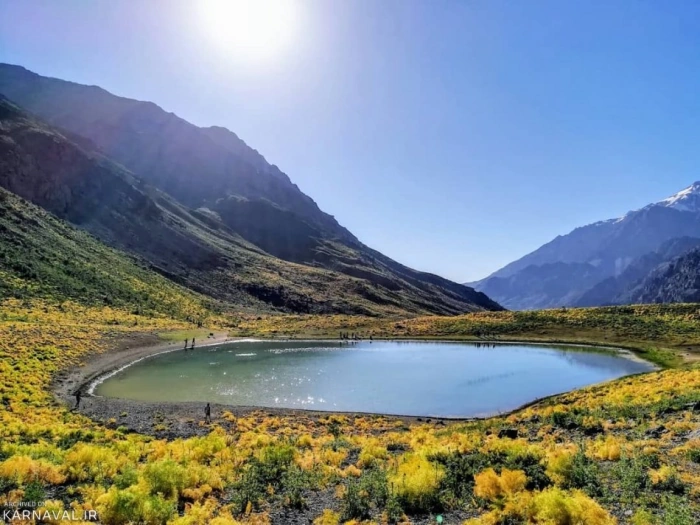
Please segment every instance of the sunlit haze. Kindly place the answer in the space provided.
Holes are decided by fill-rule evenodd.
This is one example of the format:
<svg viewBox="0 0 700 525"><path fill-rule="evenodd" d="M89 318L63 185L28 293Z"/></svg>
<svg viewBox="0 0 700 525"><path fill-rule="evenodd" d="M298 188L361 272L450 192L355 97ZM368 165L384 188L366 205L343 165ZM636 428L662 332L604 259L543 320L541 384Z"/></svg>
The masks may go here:
<svg viewBox="0 0 700 525"><path fill-rule="evenodd" d="M300 3L295 0L201 0L197 5L201 22L201 29L214 46L222 52L222 59L252 63L258 66L264 66L267 61L283 59L286 53L291 52L291 47L298 32Z"/></svg>

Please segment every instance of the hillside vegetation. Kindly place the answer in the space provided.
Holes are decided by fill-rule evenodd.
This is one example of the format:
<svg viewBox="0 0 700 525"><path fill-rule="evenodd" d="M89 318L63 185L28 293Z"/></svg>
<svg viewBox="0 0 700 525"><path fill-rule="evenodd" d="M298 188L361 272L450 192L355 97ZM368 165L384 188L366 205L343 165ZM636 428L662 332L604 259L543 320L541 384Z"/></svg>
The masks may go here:
<svg viewBox="0 0 700 525"><path fill-rule="evenodd" d="M217 307L213 302L173 283L167 279L139 265L137 261L104 245L88 234L72 227L0 187L0 297L27 300L41 298L55 304L72 301L91 306L107 306L130 310L136 313L165 315L172 318L204 323Z"/></svg>
<svg viewBox="0 0 700 525"><path fill-rule="evenodd" d="M195 325L158 314L138 315L117 308L79 305L67 300L58 307L39 299L5 300L0 319L0 496L5 504L21 501L43 502L42 510L97 510L103 523L195 524L340 523L429 523L442 513L446 523L494 524L589 525L623 524L694 525L700 517L700 368L686 367L626 378L553 398L507 416L471 422L418 421L411 423L384 417L312 416L271 416L262 411L239 418L230 413L216 414L212 426L197 422L204 435L187 439L164 440L130 432L117 418L99 424L56 404L48 387L54 373L80 362L87 354L103 351L116 339L138 332L193 329ZM616 318L612 310L529 313L529 320L513 313L481 314L452 319L420 318L386 324L384 329L419 335L492 337L522 327L522 334L573 326L621 336L636 326L646 327L647 346L695 340L697 307L634 308ZM350 326L350 317L272 318L241 322L313 327ZM152 414L153 430L168 423L159 413Z"/></svg>

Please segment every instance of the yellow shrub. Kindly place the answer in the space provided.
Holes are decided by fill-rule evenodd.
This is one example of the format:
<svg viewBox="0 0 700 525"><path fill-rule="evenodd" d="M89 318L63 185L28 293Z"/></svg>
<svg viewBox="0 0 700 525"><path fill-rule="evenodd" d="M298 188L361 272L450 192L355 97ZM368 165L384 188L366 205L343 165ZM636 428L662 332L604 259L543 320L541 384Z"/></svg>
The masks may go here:
<svg viewBox="0 0 700 525"><path fill-rule="evenodd" d="M505 495L510 495L524 490L527 481L527 477L524 471L503 469L500 478L501 489Z"/></svg>
<svg viewBox="0 0 700 525"><path fill-rule="evenodd" d="M119 525L123 523L162 523L170 519L176 510L174 503L165 500L159 496L150 495L141 488L136 486L123 490L118 490L114 485L108 492L96 499L95 506L101 520L108 525Z"/></svg>
<svg viewBox="0 0 700 525"><path fill-rule="evenodd" d="M499 476L494 469L490 468L474 476L474 494L478 497L482 498L488 501L494 501L499 498L502 494Z"/></svg>
<svg viewBox="0 0 700 525"><path fill-rule="evenodd" d="M104 479L113 477L117 472L119 465L117 458L110 450L93 445L87 444L78 444L65 456L65 468L70 480L83 481L92 480L99 481Z"/></svg>
<svg viewBox="0 0 700 525"><path fill-rule="evenodd" d="M182 490L182 497L189 500L197 502L201 500L207 496L212 492L212 487L206 484L205 484L197 488L186 488Z"/></svg>
<svg viewBox="0 0 700 525"><path fill-rule="evenodd" d="M327 449L322 452L321 457L321 461L325 464L333 466L339 466L347 456L347 450L342 450L334 451L330 449Z"/></svg>
<svg viewBox="0 0 700 525"><path fill-rule="evenodd" d="M355 477L359 477L361 474L361 470L354 465L349 465L344 471L344 475Z"/></svg>
<svg viewBox="0 0 700 525"><path fill-rule="evenodd" d="M666 481L673 475L676 473L675 469L667 465L665 465L655 470L649 470L649 475L652 482L655 485L662 483Z"/></svg>
<svg viewBox="0 0 700 525"><path fill-rule="evenodd" d="M616 525L616 520L594 501L580 491L576 490L568 493L558 488L553 487L534 495L532 512L535 523L545 523L549 525L569 525L573 524L590 525Z"/></svg>
<svg viewBox="0 0 700 525"><path fill-rule="evenodd" d="M591 444L591 452L594 457L601 460L612 461L617 461L620 459L622 450L620 441L614 435L608 435L603 439L598 439Z"/></svg>
<svg viewBox="0 0 700 525"><path fill-rule="evenodd" d="M313 439L309 434L305 434L301 436L300 436L297 442L297 446L300 448L311 448L313 444Z"/></svg>
<svg viewBox="0 0 700 525"><path fill-rule="evenodd" d="M34 460L27 456L13 456L0 464L0 478L12 480L20 484L27 483L33 481L40 481L49 484L62 484L66 479L56 466L42 460Z"/></svg>
<svg viewBox="0 0 700 525"><path fill-rule="evenodd" d="M653 515L648 511L644 509L638 509L634 514L631 519L632 525L654 525L655 521Z"/></svg>
<svg viewBox="0 0 700 525"><path fill-rule="evenodd" d="M524 490L527 481L527 477L523 471L516 471L503 469L500 476L491 468L490 468L475 476L474 495L490 501L494 501L500 498L509 496Z"/></svg>
<svg viewBox="0 0 700 525"><path fill-rule="evenodd" d="M148 483L151 493L156 494L160 494L166 498L177 499L180 493L186 486L186 480L188 473L185 468L171 460L163 460L146 465L144 472L144 477Z"/></svg>
<svg viewBox="0 0 700 525"><path fill-rule="evenodd" d="M261 513L255 514L250 514L245 522L248 525L270 525L271 521L269 515L265 512Z"/></svg>
<svg viewBox="0 0 700 525"><path fill-rule="evenodd" d="M216 501L210 500L203 504L199 503L190 504L186 505L184 515L170 522L170 525L208 525L212 520L212 515L216 506Z"/></svg>
<svg viewBox="0 0 700 525"><path fill-rule="evenodd" d="M313 525L338 525L340 522L340 514L329 509L325 509L322 514L313 521Z"/></svg>
<svg viewBox="0 0 700 525"><path fill-rule="evenodd" d="M547 454L546 459L547 466L546 471L547 475L557 484L562 484L571 470L574 457L577 451L577 447L574 445L568 445L556 448Z"/></svg>
<svg viewBox="0 0 700 525"><path fill-rule="evenodd" d="M360 453L357 465L360 467L370 467L377 464L381 460L388 458L388 450L378 442L380 441L376 439L370 439L362 449Z"/></svg>
<svg viewBox="0 0 700 525"><path fill-rule="evenodd" d="M426 511L430 509L436 499L440 482L444 476L444 471L442 467L429 461L424 457L417 454L408 454L403 457L396 470L389 479L395 488L395 492L402 502L406 510Z"/></svg>
<svg viewBox="0 0 700 525"><path fill-rule="evenodd" d="M58 525L66 522L62 518L64 510L65 510L63 502L55 500L47 500L37 509L40 514L50 513L49 514L50 517L46 520L42 520L42 523L54 524ZM54 515L59 519L52 519Z"/></svg>

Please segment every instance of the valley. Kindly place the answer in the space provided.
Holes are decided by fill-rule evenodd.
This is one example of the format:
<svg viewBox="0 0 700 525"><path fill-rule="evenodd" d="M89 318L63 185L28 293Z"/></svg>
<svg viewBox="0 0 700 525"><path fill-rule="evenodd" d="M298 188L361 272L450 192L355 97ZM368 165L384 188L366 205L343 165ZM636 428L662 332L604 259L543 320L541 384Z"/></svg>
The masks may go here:
<svg viewBox="0 0 700 525"><path fill-rule="evenodd" d="M700 184L620 218L581 227L470 286L407 267L366 245L301 191L284 172L224 127L198 127L152 103L121 97L97 87L41 76L20 66L0 64L0 503L4 509L27 501L46 511L96 511L104 524L242 525L436 523L476 525L693 525L700 520L700 247ZM169 352L138 363L91 388L96 377L161 352ZM319 410L316 401L327 396L334 406Z"/></svg>

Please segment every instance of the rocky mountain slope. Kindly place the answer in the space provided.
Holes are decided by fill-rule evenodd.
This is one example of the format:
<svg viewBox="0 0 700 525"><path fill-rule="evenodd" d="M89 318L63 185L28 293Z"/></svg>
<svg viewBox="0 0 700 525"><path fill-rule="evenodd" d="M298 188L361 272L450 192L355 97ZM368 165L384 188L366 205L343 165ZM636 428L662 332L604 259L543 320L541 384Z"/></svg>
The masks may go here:
<svg viewBox="0 0 700 525"><path fill-rule="evenodd" d="M112 246L144 258L156 271L192 289L234 304L265 305L289 311L379 314L397 312L449 314L500 307L483 294L434 275L414 271L365 246L295 187L287 177L229 132L218 128L202 130L150 104L115 97L102 90L41 77L16 66L0 66L0 93L8 90L31 106L32 112L48 115L59 128L27 114L9 100L0 100L0 185L87 230ZM19 83L19 92L8 88L15 73L38 84ZM71 112L69 94L75 95Z"/></svg>
<svg viewBox="0 0 700 525"><path fill-rule="evenodd" d="M487 280L480 289L491 297L500 297L505 308L513 310L541 309L570 304L578 298L578 291L570 286L570 282L577 282L582 287L592 286L600 281L601 275L600 269L590 264L584 263L569 263L557 262L544 264L540 266L531 265L518 272L506 277L492 277Z"/></svg>
<svg viewBox="0 0 700 525"><path fill-rule="evenodd" d="M679 248L690 245L681 243L670 248L664 244L683 237L694 239L700 238L700 181L673 196L629 213L623 217L600 222L579 228L564 236L560 236L533 252L499 270L484 280L470 284L509 308L530 309L548 306L599 305L631 300L625 297L626 289L654 267L672 256L680 255ZM539 272L547 277L533 280L530 276ZM557 265L556 272L551 272L551 265ZM512 284L503 287L503 279ZM587 271L582 271L581 265L586 265ZM565 295L556 290L568 290Z"/></svg>
<svg viewBox="0 0 700 525"><path fill-rule="evenodd" d="M628 301L632 303L695 303L700 302L700 248L696 248L668 262L661 264L651 272L636 286L630 291Z"/></svg>
<svg viewBox="0 0 700 525"><path fill-rule="evenodd" d="M586 292L575 302L575 306L585 307L590 306L631 304L640 301L639 294L639 287L644 285L646 279L657 267L664 265L683 254L700 246L700 238L684 237L667 241L658 250L645 255L632 262L620 275L607 278L596 285Z"/></svg>

